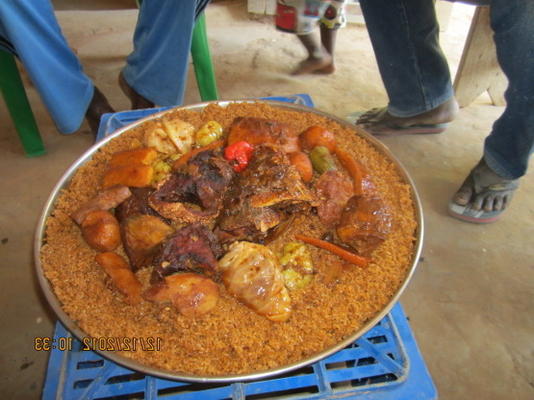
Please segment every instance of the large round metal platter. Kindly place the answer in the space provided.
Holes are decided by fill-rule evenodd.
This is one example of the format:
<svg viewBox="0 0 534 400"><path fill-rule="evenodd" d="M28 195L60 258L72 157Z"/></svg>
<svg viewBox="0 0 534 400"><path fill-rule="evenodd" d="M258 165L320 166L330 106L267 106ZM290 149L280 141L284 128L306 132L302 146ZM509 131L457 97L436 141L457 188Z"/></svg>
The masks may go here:
<svg viewBox="0 0 534 400"><path fill-rule="evenodd" d="M417 225L411 262L404 280L386 306L363 326L345 339L311 356L293 363L272 369L245 374L217 376L201 376L174 372L145 365L134 360L123 356L119 353L106 351L98 351L102 356L132 370L166 379L196 382L235 382L262 379L294 370L316 362L344 348L363 335L386 316L406 288L415 270L422 249L423 237L423 214L419 197L413 182L403 166L384 144L344 120L323 112L305 106L275 101L263 100L237 100L233 101L225 101L209 102L186 106L181 108L194 111L200 111L211 103L224 107L231 103L250 103L257 102L293 111L313 113L332 120L344 127L353 130L356 135L362 136L370 143L397 168L399 174L410 188ZM42 246L46 239L45 234L46 220L52 214L57 200L62 190L68 187L71 179L78 169L93 157L97 151L111 140L127 131L144 123L149 120L155 119L177 109L171 109L148 116L118 130L88 149L82 156L75 161L59 180L46 202L37 226L34 245L34 255L36 271L38 280L48 302L66 328L81 340L87 335L64 310L51 285L44 273L40 255Z"/></svg>

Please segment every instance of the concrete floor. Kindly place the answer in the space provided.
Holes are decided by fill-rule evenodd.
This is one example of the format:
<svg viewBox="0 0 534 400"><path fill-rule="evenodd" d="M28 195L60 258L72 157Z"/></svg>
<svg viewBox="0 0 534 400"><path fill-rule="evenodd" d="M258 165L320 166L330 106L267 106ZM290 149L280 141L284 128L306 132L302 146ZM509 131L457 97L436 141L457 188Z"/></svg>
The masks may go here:
<svg viewBox="0 0 534 400"><path fill-rule="evenodd" d="M415 181L424 205L426 232L423 258L413 279L401 299L441 399L534 399L534 249L534 174L525 177L510 208L498 223L486 227L464 223L446 216L446 205L451 195L480 156L484 138L503 109L491 105L487 97L483 96L464 110L446 133L438 136L389 138L383 140L403 163ZM52 335L55 317L46 304L36 283L32 257L33 232L47 196L65 169L91 145L92 138L85 123L78 134L63 136L58 133L31 84L27 82L28 93L48 151L47 156L31 159L25 157L4 105L0 106L0 168L4 187L0 192L0 292L2 329L0 344L0 384L3 399L31 399L40 397L48 354L33 350L34 337ZM207 11L209 34L220 94L224 99L310 93L319 109L342 117L353 111L385 104L386 99L365 28L353 25L340 32L337 56L337 73L331 76L291 77L289 73L305 53L293 36L274 31L271 19L253 17L247 14L245 1L216 1ZM127 109L129 104L118 88L115 78L131 48L131 36L136 17L136 10L109 11L59 11L58 18L70 45L76 50L86 70L117 110ZM443 47L455 72L472 9L455 5L449 29L442 34ZM185 103L198 102L198 92L191 75Z"/></svg>

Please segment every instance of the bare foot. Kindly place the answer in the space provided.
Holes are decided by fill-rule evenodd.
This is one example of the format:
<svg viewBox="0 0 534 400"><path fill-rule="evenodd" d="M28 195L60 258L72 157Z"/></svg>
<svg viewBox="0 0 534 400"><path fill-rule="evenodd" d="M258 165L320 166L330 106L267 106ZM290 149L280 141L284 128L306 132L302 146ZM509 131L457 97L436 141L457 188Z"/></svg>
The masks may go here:
<svg viewBox="0 0 534 400"><path fill-rule="evenodd" d="M459 189L453 197L452 201L461 206L469 206L476 211L483 210L487 212L504 210L510 202L514 192L517 189L519 180L513 180L502 178L487 166L483 158L470 173Z"/></svg>
<svg viewBox="0 0 534 400"><path fill-rule="evenodd" d="M439 133L445 130L446 124L453 121L459 110L459 106L454 97L435 108L415 116L402 118L391 115L386 108L388 107L371 109L359 117L355 124L361 125L372 134L381 135L406 134L429 133Z"/></svg>
<svg viewBox="0 0 534 400"><path fill-rule="evenodd" d="M313 71L313 73L318 74L323 74L325 75L332 74L334 73L336 69L334 64L332 63L320 69Z"/></svg>
<svg viewBox="0 0 534 400"><path fill-rule="evenodd" d="M314 73L319 73L328 74L333 73L335 69L331 55L325 54L320 58L310 57L300 63L296 70L292 72L292 75L300 75Z"/></svg>

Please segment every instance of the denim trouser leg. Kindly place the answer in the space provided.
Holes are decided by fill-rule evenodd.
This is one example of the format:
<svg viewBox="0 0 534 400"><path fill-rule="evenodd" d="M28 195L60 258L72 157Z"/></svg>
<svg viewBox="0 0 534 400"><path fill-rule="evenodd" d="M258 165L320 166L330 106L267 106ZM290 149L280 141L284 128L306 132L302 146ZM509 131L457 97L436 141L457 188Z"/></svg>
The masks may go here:
<svg viewBox="0 0 534 400"><path fill-rule="evenodd" d="M491 7L491 20L499 63L509 81L509 85L505 95L507 105L503 114L494 124L491 134L486 138L484 149L484 158L487 164L498 174L509 179L515 179L524 175L527 169L529 157L533 151L534 139L534 0L492 0Z"/></svg>
<svg viewBox="0 0 534 400"><path fill-rule="evenodd" d="M439 45L439 28L435 13L433 0L360 0L361 6L380 71L389 99L388 111L394 116L405 117L413 116L435 108L453 97L453 92L448 65Z"/></svg>
<svg viewBox="0 0 534 400"><path fill-rule="evenodd" d="M84 73L81 65L77 57L69 47L56 20L50 0L0 0L0 35L4 36L12 45L36 88L55 123L59 131L63 133L71 133L78 130L83 121L88 106L92 98L94 89L93 83Z"/></svg>
<svg viewBox="0 0 534 400"><path fill-rule="evenodd" d="M127 59L127 64L123 71L124 77L128 83L139 94L158 105L165 106L182 104L187 77L188 65L192 34L196 16L200 13L207 4L206 0L189 1L165 0L143 0L134 36L134 49Z"/></svg>

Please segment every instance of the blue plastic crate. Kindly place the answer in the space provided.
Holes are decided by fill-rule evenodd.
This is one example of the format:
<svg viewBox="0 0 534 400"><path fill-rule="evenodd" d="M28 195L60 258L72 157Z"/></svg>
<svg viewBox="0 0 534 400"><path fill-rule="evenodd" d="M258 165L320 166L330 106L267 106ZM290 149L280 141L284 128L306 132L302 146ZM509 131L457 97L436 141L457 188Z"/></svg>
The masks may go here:
<svg viewBox="0 0 534 400"><path fill-rule="evenodd" d="M390 313L365 335L346 348L315 364L269 379L239 383L203 384L182 382L160 379L124 368L90 351L81 351L82 344L74 338L73 351L52 350L50 357L43 395L43 400L62 399L131 399L218 400L222 399L243 400L278 399L286 398L315 400L349 398L372 400L437 400L436 390L419 351L401 306L397 303ZM55 339L72 336L59 321L56 326Z"/></svg>
<svg viewBox="0 0 534 400"><path fill-rule="evenodd" d="M137 120L158 112L163 111L173 107L161 107L159 108L145 109L119 112L115 113L109 113L102 116L97 136L97 142L111 133L120 128ZM266 99L285 102L304 105L311 107L315 106L310 96L306 94L297 94L295 95L280 97L267 97Z"/></svg>
<svg viewBox="0 0 534 400"><path fill-rule="evenodd" d="M437 392L420 353L400 304L396 304L390 313L364 336L346 348L315 364L269 379L238 383L205 384L181 382L161 379L135 372L114 363L91 351L82 351L81 343L75 339L72 351L64 352L57 349L51 351L43 394L43 400L60 399L167 399L180 400L199 399L213 400L217 399L248 400L280 399L284 398L314 400L352 398L371 400L437 400ZM97 138L102 139L120 127L167 108L144 109L103 115ZM313 100L306 93L285 97L270 97L269 99L305 105L313 107ZM54 338L73 337L58 321Z"/></svg>

